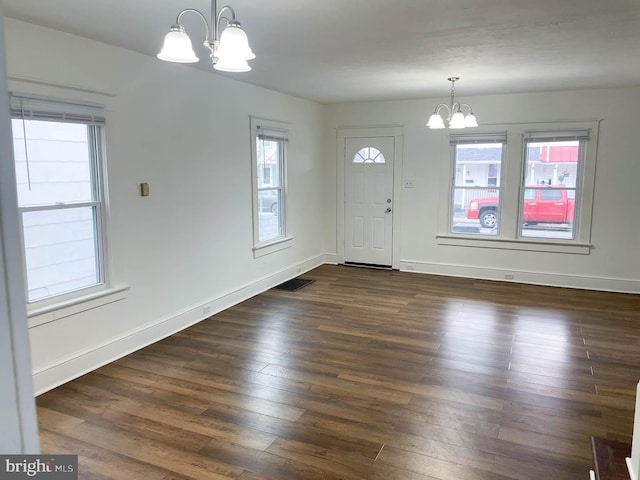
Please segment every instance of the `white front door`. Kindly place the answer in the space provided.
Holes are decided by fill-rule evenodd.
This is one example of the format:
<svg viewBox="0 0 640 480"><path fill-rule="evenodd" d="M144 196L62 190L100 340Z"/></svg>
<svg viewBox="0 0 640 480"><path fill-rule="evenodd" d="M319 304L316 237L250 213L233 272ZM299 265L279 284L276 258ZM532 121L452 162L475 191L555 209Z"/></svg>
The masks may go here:
<svg viewBox="0 0 640 480"><path fill-rule="evenodd" d="M380 137L358 138L347 137L345 143L345 263L352 263L392 267L393 217L393 207L394 137Z"/></svg>

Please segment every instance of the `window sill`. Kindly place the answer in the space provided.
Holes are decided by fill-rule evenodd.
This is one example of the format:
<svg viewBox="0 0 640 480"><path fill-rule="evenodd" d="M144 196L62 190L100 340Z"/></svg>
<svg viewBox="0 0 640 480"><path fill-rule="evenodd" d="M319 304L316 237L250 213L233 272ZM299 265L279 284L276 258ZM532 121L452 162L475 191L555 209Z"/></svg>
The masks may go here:
<svg viewBox="0 0 640 480"><path fill-rule="evenodd" d="M69 316L73 315L111 303L121 300L127 297L130 288L129 286L111 287L110 288L64 301L43 306L27 307L27 315L29 328L35 327L41 325Z"/></svg>
<svg viewBox="0 0 640 480"><path fill-rule="evenodd" d="M499 249L529 251L589 255L593 245L589 244L574 242L568 243L539 240L535 240L487 238L473 238L450 235L436 235L438 245Z"/></svg>
<svg viewBox="0 0 640 480"><path fill-rule="evenodd" d="M293 241L295 237L290 236L286 237L279 238L269 243L264 244L254 247L253 250L254 258L258 258L293 246Z"/></svg>

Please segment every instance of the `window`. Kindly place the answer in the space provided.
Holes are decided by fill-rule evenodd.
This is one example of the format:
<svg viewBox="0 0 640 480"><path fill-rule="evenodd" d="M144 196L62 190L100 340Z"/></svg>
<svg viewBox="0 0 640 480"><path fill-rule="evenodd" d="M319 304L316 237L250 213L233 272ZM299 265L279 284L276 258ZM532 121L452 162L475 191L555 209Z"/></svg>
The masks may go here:
<svg viewBox="0 0 640 480"><path fill-rule="evenodd" d="M574 239L576 232L575 212L580 202L580 196L577 188L582 172L586 142L589 138L589 130L577 131L525 132L524 139L524 171L522 188L526 189L524 199L520 205L520 217L522 221L519 234L523 237Z"/></svg>
<svg viewBox="0 0 640 480"><path fill-rule="evenodd" d="M253 143L252 150L252 163L254 199L254 252L264 247L287 239L286 220L286 170L288 135L286 124L256 118L252 118L251 123Z"/></svg>
<svg viewBox="0 0 640 480"><path fill-rule="evenodd" d="M451 232L477 234L498 235L500 207L500 178L503 167L506 134L490 135L453 135L450 140L452 147L454 170L451 195Z"/></svg>
<svg viewBox="0 0 640 480"><path fill-rule="evenodd" d="M11 101L13 139L19 210L22 228L28 302L32 303L54 298L66 298L74 292L88 292L103 287L106 281L104 227L104 207L102 177L102 156L103 130L105 121L103 109L97 105L74 103L70 101L12 94Z"/></svg>
<svg viewBox="0 0 640 480"><path fill-rule="evenodd" d="M448 234L438 234L439 244L575 253L590 253L591 215L597 145L598 124L594 122L547 124L542 131L539 125L504 125L505 133L467 134L450 134L452 165L446 221L441 216L440 229L446 225Z"/></svg>
<svg viewBox="0 0 640 480"><path fill-rule="evenodd" d="M384 155L377 149L373 147L365 147L358 151L354 157L351 163L358 164L366 163L369 164L382 164L386 163Z"/></svg>

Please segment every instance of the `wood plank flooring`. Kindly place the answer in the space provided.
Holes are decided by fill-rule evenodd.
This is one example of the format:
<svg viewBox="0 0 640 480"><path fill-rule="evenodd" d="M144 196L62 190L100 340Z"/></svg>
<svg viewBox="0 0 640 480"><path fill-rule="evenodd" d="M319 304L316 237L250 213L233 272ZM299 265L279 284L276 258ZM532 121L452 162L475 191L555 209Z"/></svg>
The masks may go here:
<svg viewBox="0 0 640 480"><path fill-rule="evenodd" d="M640 376L640 296L483 281L326 265L304 275L316 282L296 292L268 291L184 331L42 395L37 400L43 453L78 453L81 479L396 480L551 480L586 479L592 466L590 436L631 442L635 389Z"/></svg>

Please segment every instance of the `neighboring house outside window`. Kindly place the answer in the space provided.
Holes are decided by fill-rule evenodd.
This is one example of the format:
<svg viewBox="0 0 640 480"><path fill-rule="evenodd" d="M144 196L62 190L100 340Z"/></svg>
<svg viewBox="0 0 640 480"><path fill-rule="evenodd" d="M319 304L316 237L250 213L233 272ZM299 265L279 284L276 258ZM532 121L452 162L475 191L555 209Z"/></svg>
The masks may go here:
<svg viewBox="0 0 640 480"><path fill-rule="evenodd" d="M452 170L449 195L448 234L438 235L439 243L479 246L478 242L487 241L481 246L537 250L544 243L544 250L553 251L553 244L580 247L574 253L588 253L591 230L591 215L597 145L598 124L591 123L544 125L542 131L539 125L508 125L505 132L481 134L452 134L449 139L452 150ZM454 239L474 238L474 244ZM490 243L493 236L499 243ZM556 251L574 252L565 248Z"/></svg>
<svg viewBox="0 0 640 480"><path fill-rule="evenodd" d="M252 175L254 214L254 251L257 257L263 253L273 251L267 247L289 240L287 229L287 192L286 183L288 132L287 124L251 117L252 144Z"/></svg>
<svg viewBox="0 0 640 480"><path fill-rule="evenodd" d="M27 297L29 303L64 300L104 289L107 280L105 232L104 218L105 214L103 175L103 142L105 118L103 108L97 105L33 96L11 94L13 140L19 209L24 251Z"/></svg>

